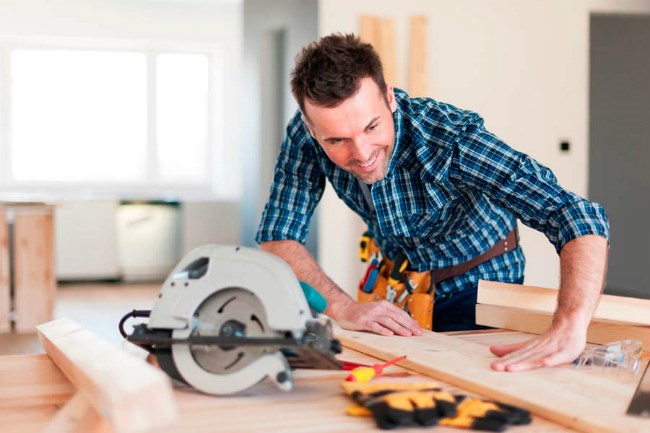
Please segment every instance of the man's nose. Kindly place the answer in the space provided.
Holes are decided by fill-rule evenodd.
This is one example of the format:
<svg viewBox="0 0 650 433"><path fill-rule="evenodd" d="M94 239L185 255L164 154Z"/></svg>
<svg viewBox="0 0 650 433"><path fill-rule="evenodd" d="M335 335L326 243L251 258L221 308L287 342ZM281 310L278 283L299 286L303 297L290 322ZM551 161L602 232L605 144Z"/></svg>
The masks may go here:
<svg viewBox="0 0 650 433"><path fill-rule="evenodd" d="M354 138L352 141L351 148L351 152L354 159L360 162L366 162L370 159L373 150L370 141L365 138L364 136Z"/></svg>

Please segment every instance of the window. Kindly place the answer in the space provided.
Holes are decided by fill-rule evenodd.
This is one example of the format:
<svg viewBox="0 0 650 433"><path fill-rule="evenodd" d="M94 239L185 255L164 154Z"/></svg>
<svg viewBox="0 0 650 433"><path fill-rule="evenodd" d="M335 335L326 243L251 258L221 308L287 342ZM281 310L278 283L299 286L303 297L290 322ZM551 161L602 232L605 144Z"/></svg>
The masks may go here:
<svg viewBox="0 0 650 433"><path fill-rule="evenodd" d="M2 81L8 92L2 92L3 125L7 125L1 145L6 161L1 162L0 182L16 191L26 187L39 187L52 191L78 187L118 193L144 191L151 195L168 195L184 191L210 192L217 168L209 165L218 143L212 140L211 97L211 58L209 54L77 49L12 48L3 53L4 72L9 76Z"/></svg>

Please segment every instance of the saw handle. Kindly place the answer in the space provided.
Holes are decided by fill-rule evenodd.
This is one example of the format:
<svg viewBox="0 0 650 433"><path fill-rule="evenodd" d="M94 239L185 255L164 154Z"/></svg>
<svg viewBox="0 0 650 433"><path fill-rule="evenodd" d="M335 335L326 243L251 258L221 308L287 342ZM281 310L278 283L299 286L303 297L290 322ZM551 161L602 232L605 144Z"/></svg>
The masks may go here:
<svg viewBox="0 0 650 433"><path fill-rule="evenodd" d="M149 318L152 310L133 310L124 316L123 316L118 325L119 331L123 338L127 338L128 334L124 331L124 325L129 318L136 317L142 317Z"/></svg>
<svg viewBox="0 0 650 433"><path fill-rule="evenodd" d="M309 284L303 281L300 281L300 285L307 301L309 307L318 313L322 313L326 310L327 306L327 300L315 289Z"/></svg>

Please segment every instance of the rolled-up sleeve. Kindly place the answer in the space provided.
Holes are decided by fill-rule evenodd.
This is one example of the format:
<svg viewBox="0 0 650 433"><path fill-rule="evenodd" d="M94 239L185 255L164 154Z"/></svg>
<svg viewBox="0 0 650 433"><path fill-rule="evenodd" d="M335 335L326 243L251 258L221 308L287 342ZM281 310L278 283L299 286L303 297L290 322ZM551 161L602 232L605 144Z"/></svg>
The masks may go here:
<svg viewBox="0 0 650 433"><path fill-rule="evenodd" d="M525 224L544 233L558 253L566 243L578 237L591 234L609 238L609 224L604 208L599 204L591 202L561 187L552 171L527 155L514 150L484 128L482 119L476 113L471 113L464 129L458 136L453 153L450 176L453 181L466 187L478 189L500 206L510 210Z"/></svg>
<svg viewBox="0 0 650 433"><path fill-rule="evenodd" d="M307 235L312 214L322 195L325 187L325 178L317 162L313 143L298 113L287 125L286 135L276 165L269 199L265 206L256 237L258 243L277 240L296 240L304 244Z"/></svg>

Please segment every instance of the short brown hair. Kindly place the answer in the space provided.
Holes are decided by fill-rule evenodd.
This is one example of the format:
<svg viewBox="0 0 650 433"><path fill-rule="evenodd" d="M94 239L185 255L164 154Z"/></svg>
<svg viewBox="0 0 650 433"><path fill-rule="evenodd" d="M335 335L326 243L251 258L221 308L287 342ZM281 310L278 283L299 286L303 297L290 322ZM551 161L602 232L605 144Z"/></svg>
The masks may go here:
<svg viewBox="0 0 650 433"><path fill-rule="evenodd" d="M372 78L385 98L387 90L380 58L372 45L363 42L353 34L347 34L335 33L312 42L301 51L296 58L296 65L291 75L291 90L302 112L305 113L305 99L318 106L335 107L346 99L355 94L359 87L361 79L368 77Z"/></svg>

